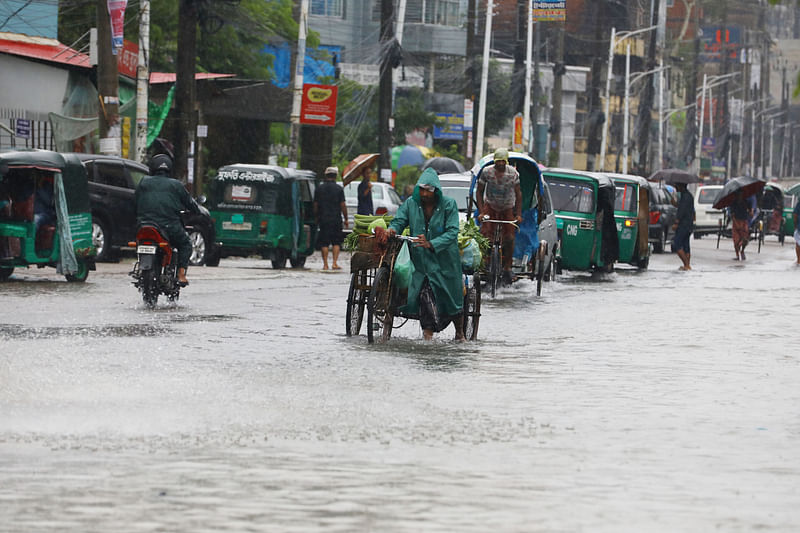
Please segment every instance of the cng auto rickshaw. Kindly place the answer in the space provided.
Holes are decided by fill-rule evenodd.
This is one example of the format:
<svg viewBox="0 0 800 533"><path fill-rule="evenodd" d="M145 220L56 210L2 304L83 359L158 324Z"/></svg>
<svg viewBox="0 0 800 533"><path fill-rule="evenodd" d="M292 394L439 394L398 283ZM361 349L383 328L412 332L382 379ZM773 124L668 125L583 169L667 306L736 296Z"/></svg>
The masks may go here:
<svg viewBox="0 0 800 533"><path fill-rule="evenodd" d="M558 243L555 217L552 211L550 197L538 164L534 159L524 153L509 151L509 164L518 170L523 204L521 209L522 221L517 232L514 246L512 271L515 275L529 277L537 281L537 294L541 289L542 279L552 279L554 273L553 269ZM470 200L476 201L477 182L484 168L494 164L493 153L485 156L471 169L472 179L470 190ZM476 225L481 223L476 218Z"/></svg>
<svg viewBox="0 0 800 533"><path fill-rule="evenodd" d="M793 236L794 232L793 210L800 198L800 184L798 184L788 188L784 191L783 204L783 221L781 235L782 239L786 236Z"/></svg>
<svg viewBox="0 0 800 533"><path fill-rule="evenodd" d="M543 170L543 176L549 187L558 226L559 238L559 253L557 257L558 269L585 271L593 270L612 271L614 262L619 258L619 243L614 216L614 209L616 190L613 181L603 174L565 169L549 169Z"/></svg>
<svg viewBox="0 0 800 533"><path fill-rule="evenodd" d="M243 256L256 254L271 260L273 268L280 269L285 267L287 258L294 269L303 267L308 256L313 254L317 230L313 209L313 196L317 180L313 172L260 164L235 164L222 167L209 184L207 204L215 226L217 239L221 244L220 252L222 257L234 255Z"/></svg>
<svg viewBox="0 0 800 533"><path fill-rule="evenodd" d="M619 262L630 264L640 269L645 269L649 266L650 250L648 239L649 235L649 206L650 184L645 178L633 175L605 173L614 183L616 190L614 214L619 242Z"/></svg>
<svg viewBox="0 0 800 533"><path fill-rule="evenodd" d="M92 223L89 201L86 169L74 155L41 150L9 152L0 154L0 280L6 280L16 268L34 265L41 268L53 266L71 282L84 282L90 270L94 270L94 248L92 242Z"/></svg>

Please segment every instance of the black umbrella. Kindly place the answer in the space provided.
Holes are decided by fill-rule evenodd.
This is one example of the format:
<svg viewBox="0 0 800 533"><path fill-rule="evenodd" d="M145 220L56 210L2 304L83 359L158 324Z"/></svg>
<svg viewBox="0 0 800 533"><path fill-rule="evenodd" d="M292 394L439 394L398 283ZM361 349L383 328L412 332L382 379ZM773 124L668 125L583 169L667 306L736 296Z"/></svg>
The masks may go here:
<svg viewBox="0 0 800 533"><path fill-rule="evenodd" d="M463 165L454 159L447 157L434 157L424 162L422 169L423 171L428 168L433 168L438 174L453 173L464 173L465 169Z"/></svg>
<svg viewBox="0 0 800 533"><path fill-rule="evenodd" d="M669 168L671 169L661 169L652 174L648 179L651 181L657 181L662 180L668 183L682 183L687 184L694 183L698 183L699 181L698 177L694 174L682 169Z"/></svg>
<svg viewBox="0 0 800 533"><path fill-rule="evenodd" d="M742 192L745 198L761 192L766 184L766 181L753 177L747 176L733 178L725 184L718 194L716 199L712 207L715 209L722 209L733 204L738 193Z"/></svg>

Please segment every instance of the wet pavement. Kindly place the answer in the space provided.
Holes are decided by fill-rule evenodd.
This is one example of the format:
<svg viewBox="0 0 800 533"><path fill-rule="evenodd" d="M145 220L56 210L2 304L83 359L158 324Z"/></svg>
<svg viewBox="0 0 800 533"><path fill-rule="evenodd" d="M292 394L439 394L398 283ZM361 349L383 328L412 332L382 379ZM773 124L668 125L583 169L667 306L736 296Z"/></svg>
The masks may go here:
<svg viewBox="0 0 800 533"><path fill-rule="evenodd" d="M536 297L533 285L521 281L492 301L484 296L478 343L453 344L451 328L425 344L416 322L400 327L387 345L367 345L366 335L347 339L343 330L348 273L321 271L318 257L302 270L273 271L262 259L223 259L219 268L194 268L179 302L147 310L127 277L130 261L99 265L84 285L67 283L51 269L21 271L0 288L0 531L487 531L796 531L800 520L800 360L796 348L800 275L789 239L783 248L771 236L759 255L751 244L746 262L734 262L730 240L692 240L694 271L679 273L676 255L654 255L646 273L624 268L603 276L567 273Z"/></svg>

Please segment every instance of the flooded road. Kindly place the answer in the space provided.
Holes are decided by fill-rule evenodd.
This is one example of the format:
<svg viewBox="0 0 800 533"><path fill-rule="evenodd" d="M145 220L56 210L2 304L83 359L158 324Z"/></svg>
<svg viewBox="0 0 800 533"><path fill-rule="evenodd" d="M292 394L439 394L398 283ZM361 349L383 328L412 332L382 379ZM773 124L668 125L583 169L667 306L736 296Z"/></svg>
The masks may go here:
<svg viewBox="0 0 800 533"><path fill-rule="evenodd" d="M478 343L455 344L451 328L426 345L416 322L397 329L388 345L368 345L365 337L345 338L344 319L348 274L320 272L317 260L304 270L274 271L262 260L226 259L219 268L194 268L179 303L147 311L127 275L131 263L101 264L85 285L67 284L52 269L21 271L0 288L0 531L299 531L565 531L797 531L800 518L800 358L797 351L800 274L789 239L783 248L771 236L759 255L749 248L747 262L734 262L730 241L692 240L694 271L682 273L675 255L654 255L647 272L621 269L612 274L593 276L567 273L537 296L526 281L483 303Z"/></svg>

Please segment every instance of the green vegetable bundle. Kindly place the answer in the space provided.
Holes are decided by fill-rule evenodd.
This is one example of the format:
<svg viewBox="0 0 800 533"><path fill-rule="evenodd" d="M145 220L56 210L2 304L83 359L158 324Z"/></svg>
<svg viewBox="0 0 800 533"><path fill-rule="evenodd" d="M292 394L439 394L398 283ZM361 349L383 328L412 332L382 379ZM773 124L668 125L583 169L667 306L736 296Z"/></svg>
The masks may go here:
<svg viewBox="0 0 800 533"><path fill-rule="evenodd" d="M469 244L470 239L474 239L478 244L481 253L483 257L486 257L491 247L489 240L481 234L472 217L466 221L462 221L460 224L458 239L459 248L462 249Z"/></svg>
<svg viewBox="0 0 800 533"><path fill-rule="evenodd" d="M353 233L360 234L371 234L373 233L370 227L377 219L382 219L387 227L393 218L391 215L366 215L356 214L354 217L354 224Z"/></svg>

